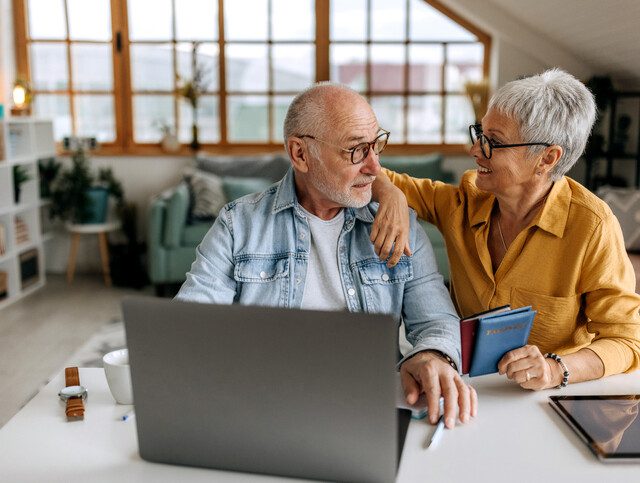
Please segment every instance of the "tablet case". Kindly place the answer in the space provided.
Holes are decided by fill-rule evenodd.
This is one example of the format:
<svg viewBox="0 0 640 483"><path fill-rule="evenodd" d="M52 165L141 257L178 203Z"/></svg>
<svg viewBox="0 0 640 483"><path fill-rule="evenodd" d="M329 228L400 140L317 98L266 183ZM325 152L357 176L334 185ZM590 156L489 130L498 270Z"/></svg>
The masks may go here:
<svg viewBox="0 0 640 483"><path fill-rule="evenodd" d="M536 312L529 306L494 315L478 318L478 326L469 376L473 377L497 372L497 365L504 354L512 350L526 345Z"/></svg>

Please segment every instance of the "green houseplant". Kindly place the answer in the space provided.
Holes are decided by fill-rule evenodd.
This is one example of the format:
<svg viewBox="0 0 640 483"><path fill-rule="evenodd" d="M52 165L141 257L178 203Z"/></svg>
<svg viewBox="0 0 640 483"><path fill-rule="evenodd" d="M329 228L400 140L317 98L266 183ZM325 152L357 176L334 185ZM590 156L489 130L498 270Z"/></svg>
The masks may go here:
<svg viewBox="0 0 640 483"><path fill-rule="evenodd" d="M116 199L119 208L123 206L124 200L123 191L121 183L115 179L110 168L101 169L96 177L91 171L85 149L78 149L73 153L71 166L62 170L51 185L51 205L50 214L53 220L57 218L74 223L102 223L106 214L106 204L109 194Z"/></svg>
<svg viewBox="0 0 640 483"><path fill-rule="evenodd" d="M16 204L20 204L20 198L22 186L23 184L31 179L28 170L25 166L19 165L14 165L13 168L13 178L14 196L14 200Z"/></svg>

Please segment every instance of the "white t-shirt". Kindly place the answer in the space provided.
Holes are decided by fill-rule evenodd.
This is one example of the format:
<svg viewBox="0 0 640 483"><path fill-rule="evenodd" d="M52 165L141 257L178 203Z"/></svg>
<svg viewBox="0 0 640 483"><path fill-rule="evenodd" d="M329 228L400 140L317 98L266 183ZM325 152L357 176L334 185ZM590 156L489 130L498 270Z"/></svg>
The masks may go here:
<svg viewBox="0 0 640 483"><path fill-rule="evenodd" d="M326 310L347 310L345 294L343 293L338 261L338 240L344 224L344 210L341 210L332 220L323 220L300 207L307 217L310 231L310 254L301 306L302 309Z"/></svg>

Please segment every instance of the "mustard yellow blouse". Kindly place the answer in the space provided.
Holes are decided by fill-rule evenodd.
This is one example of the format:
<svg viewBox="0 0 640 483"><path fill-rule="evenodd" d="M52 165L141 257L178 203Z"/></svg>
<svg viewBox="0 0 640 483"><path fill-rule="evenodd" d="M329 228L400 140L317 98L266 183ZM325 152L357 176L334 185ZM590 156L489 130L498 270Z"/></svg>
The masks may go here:
<svg viewBox="0 0 640 483"><path fill-rule="evenodd" d="M492 209L496 201L493 195L475 188L475 171L465 172L459 187L384 170L387 175L405 194L409 205L417 211L418 216L437 226L445 239L450 264L452 297L461 317L506 304L516 307L530 305L538 311L528 343L538 345L542 353L569 354L587 346L603 360L606 375L632 371L640 368L640 296L635 293L635 274L624 247L622 233L618 221L605 203L577 182L565 177L555 183L543 207L528 227L521 232L510 246L498 269L494 274L487 244Z"/></svg>

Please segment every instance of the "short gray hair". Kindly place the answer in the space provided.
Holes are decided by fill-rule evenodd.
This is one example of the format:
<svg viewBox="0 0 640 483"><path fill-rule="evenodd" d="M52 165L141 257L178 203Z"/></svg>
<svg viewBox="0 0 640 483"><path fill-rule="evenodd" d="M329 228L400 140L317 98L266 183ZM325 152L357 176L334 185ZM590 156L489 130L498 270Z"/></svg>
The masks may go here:
<svg viewBox="0 0 640 483"><path fill-rule="evenodd" d="M326 128L330 126L331 110L327 109L328 103L327 96L340 91L360 95L356 91L345 85L324 80L313 85L299 93L293 100L289 106L285 117L283 130L285 149L287 149L287 142L290 137L309 135L325 137ZM318 156L317 147L314 142L310 148L314 156Z"/></svg>
<svg viewBox="0 0 640 483"><path fill-rule="evenodd" d="M489 109L494 109L516 121L519 125L522 142L545 142L562 146L564 152L561 158L551 172L551 179L555 181L561 178L577 161L584 150L596 117L596 107L593 95L584 84L568 73L559 69L550 69L541 74L510 82L498 90L489 102ZM529 147L532 153L539 152L544 148L538 147Z"/></svg>

